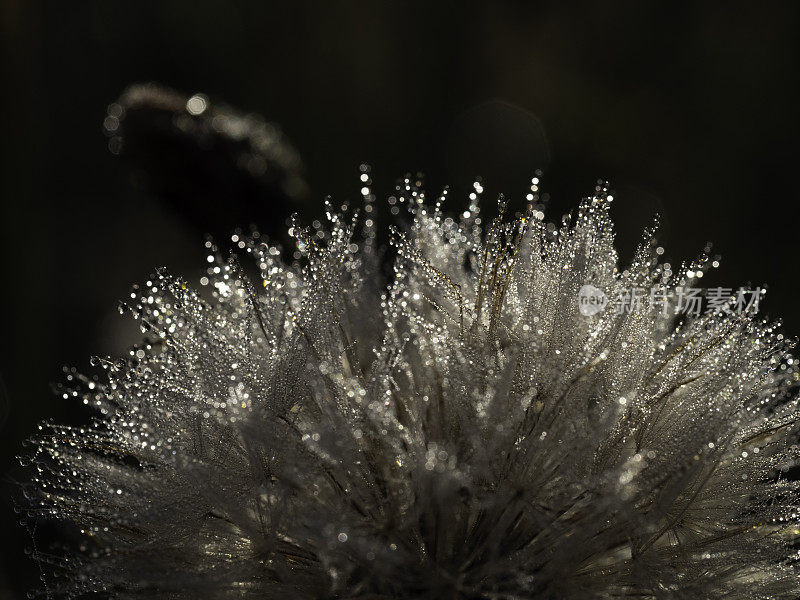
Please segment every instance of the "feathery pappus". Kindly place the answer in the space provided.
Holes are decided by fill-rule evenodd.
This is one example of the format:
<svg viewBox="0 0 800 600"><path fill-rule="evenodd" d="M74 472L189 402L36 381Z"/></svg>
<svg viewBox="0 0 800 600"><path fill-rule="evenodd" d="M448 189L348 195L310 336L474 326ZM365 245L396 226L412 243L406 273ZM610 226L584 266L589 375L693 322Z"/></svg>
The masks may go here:
<svg viewBox="0 0 800 600"><path fill-rule="evenodd" d="M649 230L629 266L619 266L606 188L583 201L572 219L550 228L534 208L519 218L482 218L479 183L467 208L453 218L444 211L442 197L431 202L414 178L399 183L396 200L411 212L410 226L393 230L394 270L385 284L376 234L374 197L366 186L360 209L327 210L327 227L291 226L299 258L290 262L258 235L234 237L240 259L209 244L208 295L163 270L132 293L124 308L140 321L148 339L124 361L103 360L106 376L100 381L71 373L63 393L96 409L96 419L86 428L44 424L29 458L38 473L28 488L30 519L53 519L74 528L81 542L60 556L40 551L36 556L60 576L47 579L47 593L71 595L98 592L117 598L173 598L517 600L551 598L794 598L800 596L798 484L791 475L800 454L796 362L776 325L728 307L684 319L674 313L679 293L708 262L707 256L675 272L659 262ZM613 298L629 289L661 286L665 311L646 295L634 310L582 311L577 298L586 285Z"/></svg>

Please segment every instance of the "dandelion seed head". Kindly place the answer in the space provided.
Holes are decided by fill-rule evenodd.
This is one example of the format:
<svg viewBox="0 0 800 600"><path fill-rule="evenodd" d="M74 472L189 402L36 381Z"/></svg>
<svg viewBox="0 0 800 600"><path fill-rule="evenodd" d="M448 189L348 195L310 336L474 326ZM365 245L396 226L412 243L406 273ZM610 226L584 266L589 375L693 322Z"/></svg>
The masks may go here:
<svg viewBox="0 0 800 600"><path fill-rule="evenodd" d="M605 184L559 227L545 222L535 206L519 220L485 219L481 212L482 181L475 181L466 208L428 202L418 179L408 176L390 199L391 211L410 210L409 227L393 230L394 271L383 285L374 219L328 207L328 226L291 223L297 258L289 263L261 237L238 234L233 242L258 275L209 243L203 294L164 270L133 291L124 306L147 336L125 361L99 360L106 378L94 380L70 371L63 393L97 409L92 425L78 428L47 423L34 442L30 519L51 518L75 528L81 544L61 557L39 551L37 558L67 576L51 580L49 590L70 595L104 591L116 597L223 598L486 598L788 598L798 595L798 485L786 474L798 463L797 371L783 336L756 315L716 312L682 320L656 310L581 312L575 298L587 284L609 295L658 282L671 293L707 268L701 260L677 271L657 262L664 249L647 239L629 265L619 265ZM364 165L360 177L365 205L372 211L371 175Z"/></svg>

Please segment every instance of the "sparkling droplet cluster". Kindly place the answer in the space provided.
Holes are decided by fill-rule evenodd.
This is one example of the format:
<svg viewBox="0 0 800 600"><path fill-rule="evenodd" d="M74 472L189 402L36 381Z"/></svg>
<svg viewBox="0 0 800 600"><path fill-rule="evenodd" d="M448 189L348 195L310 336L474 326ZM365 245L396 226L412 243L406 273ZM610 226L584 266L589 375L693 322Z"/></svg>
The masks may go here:
<svg viewBox="0 0 800 600"><path fill-rule="evenodd" d="M559 227L546 224L537 208L517 219L483 220L478 183L468 208L452 219L441 210L447 193L432 203L412 178L400 183L392 207L406 206L413 217L410 227L393 232L394 270L389 285L382 284L369 173L362 168L363 211L327 209L328 227L292 225L299 258L290 264L260 238L235 236L238 256L226 257L210 242L206 296L164 271L133 291L125 307L141 324L147 340L124 361L101 361L108 375L102 383L70 374L66 397L75 396L98 411L91 427L43 426L30 459L38 473L31 487L31 519L52 518L75 527L81 542L62 557L41 553L37 557L68 576L49 580L49 591L71 594L105 590L115 597L308 599L791 598L800 595L798 483L790 476L798 458L797 365L776 327L749 314L716 313L681 320L657 310L580 314L576 298L586 283L612 293L635 286L664 285L670 294L707 266L707 257L675 271L662 266L650 231L627 269L619 268L609 210L611 199L602 187Z"/></svg>

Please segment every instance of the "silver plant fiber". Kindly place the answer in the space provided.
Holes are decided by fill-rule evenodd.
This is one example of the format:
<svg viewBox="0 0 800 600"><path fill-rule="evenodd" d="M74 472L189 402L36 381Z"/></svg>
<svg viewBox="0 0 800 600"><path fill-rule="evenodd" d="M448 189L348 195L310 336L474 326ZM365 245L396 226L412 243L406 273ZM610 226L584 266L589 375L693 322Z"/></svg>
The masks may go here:
<svg viewBox="0 0 800 600"><path fill-rule="evenodd" d="M98 412L91 428L44 425L31 459L37 470L29 516L74 525L80 541L63 555L39 551L38 558L64 575L47 579L47 594L99 592L120 598L399 599L800 598L798 484L790 475L798 457L797 365L776 327L751 315L724 311L681 320L645 305L639 310L582 315L577 306L578 289L589 283L611 295L632 287L665 283L671 296L708 262L705 257L675 273L658 262L649 231L629 267L619 267L605 189L583 202L572 220L549 228L536 210L519 219L482 221L477 198L454 220L409 178L398 189L398 199L413 215L411 226L393 232L394 280L382 285L371 195L359 211L329 209L327 228L292 227L300 258L290 265L258 237L235 238L244 260L225 257L209 243L208 298L163 271L133 293L127 307L151 337L124 362L104 361L108 378L101 383L74 375L65 396L81 399Z"/></svg>

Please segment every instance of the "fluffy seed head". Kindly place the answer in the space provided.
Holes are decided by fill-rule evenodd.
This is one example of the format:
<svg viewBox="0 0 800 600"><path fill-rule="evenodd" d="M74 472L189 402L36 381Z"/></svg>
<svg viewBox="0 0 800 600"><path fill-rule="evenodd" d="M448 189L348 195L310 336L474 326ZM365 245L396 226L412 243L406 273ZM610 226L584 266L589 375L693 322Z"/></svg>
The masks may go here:
<svg viewBox="0 0 800 600"><path fill-rule="evenodd" d="M382 285L369 189L363 217L328 210L329 228L291 227L301 258L290 265L257 237L235 239L246 261L223 257L210 243L206 296L164 271L134 291L127 307L149 336L126 362L103 361L108 376L101 382L74 375L66 392L98 410L91 427L46 426L36 442L32 518L47 516L76 527L80 546L60 558L38 555L70 576L49 582L51 592L106 591L116 597L308 599L789 598L800 594L798 563L798 485L786 474L798 459L797 372L783 336L753 315L723 310L684 320L673 315L677 294L705 264L705 258L675 273L658 262L650 232L627 268L619 268L605 191L582 203L572 223L547 227L536 210L519 219L482 221L477 198L454 220L408 179L397 192L414 217L410 226L392 235L396 258L390 283ZM659 310L647 296L636 310L583 313L576 299L587 284L613 297L629 289L663 284L668 311Z"/></svg>

